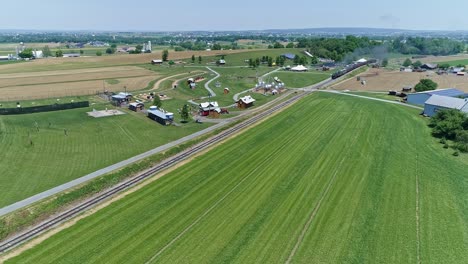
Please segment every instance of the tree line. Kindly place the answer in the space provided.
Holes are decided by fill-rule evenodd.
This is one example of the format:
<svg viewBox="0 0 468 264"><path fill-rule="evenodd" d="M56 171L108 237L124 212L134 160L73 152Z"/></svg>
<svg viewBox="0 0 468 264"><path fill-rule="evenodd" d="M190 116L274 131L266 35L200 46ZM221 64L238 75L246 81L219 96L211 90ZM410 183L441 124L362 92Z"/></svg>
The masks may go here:
<svg viewBox="0 0 468 264"><path fill-rule="evenodd" d="M398 53L407 54L432 55L449 55L461 53L465 50L465 45L461 42L456 40L445 38L432 38L412 37L402 38L404 37L399 37L390 41L389 51Z"/></svg>
<svg viewBox="0 0 468 264"><path fill-rule="evenodd" d="M458 155L458 151L464 152L468 152L468 116L464 113L456 109L448 109L439 111L431 118L429 126L432 128L432 135L440 139L440 143L444 144L444 148L450 148L447 141L450 140L454 143L452 147L457 150L453 155Z"/></svg>

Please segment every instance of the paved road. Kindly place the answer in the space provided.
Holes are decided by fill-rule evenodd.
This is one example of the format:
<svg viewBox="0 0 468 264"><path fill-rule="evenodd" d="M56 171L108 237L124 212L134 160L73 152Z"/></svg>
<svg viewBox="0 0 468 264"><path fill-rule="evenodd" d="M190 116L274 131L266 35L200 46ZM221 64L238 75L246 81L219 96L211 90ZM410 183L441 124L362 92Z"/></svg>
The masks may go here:
<svg viewBox="0 0 468 264"><path fill-rule="evenodd" d="M211 97L215 97L216 95L216 94L209 86L209 84L215 80L220 77L220 74L217 72L213 70L209 67L206 67L207 69L217 75L215 76L217 77L212 78L212 79L205 83L205 88L211 95Z"/></svg>
<svg viewBox="0 0 468 264"><path fill-rule="evenodd" d="M343 92L334 90L323 90L323 92L327 92L332 93L344 95L362 98L388 103L400 105L416 109L420 110L424 110L424 108L417 106L397 101L393 101L384 99L377 98L365 96L353 94Z"/></svg>

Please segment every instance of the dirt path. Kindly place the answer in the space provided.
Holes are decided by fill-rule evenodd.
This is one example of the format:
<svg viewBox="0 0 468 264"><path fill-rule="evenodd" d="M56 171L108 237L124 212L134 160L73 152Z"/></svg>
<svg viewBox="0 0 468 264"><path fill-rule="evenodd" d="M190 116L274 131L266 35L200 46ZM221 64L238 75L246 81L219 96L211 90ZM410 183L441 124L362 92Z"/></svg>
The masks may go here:
<svg viewBox="0 0 468 264"><path fill-rule="evenodd" d="M163 82L172 78L180 76L185 75L193 74L206 73L205 71L200 71L196 70L198 71L193 71L189 73L188 72L186 73L174 74L176 75L169 76L159 80L154 84L152 89L150 91L158 89L162 82ZM179 82L181 80L186 79L184 78L183 78L176 81L175 82ZM174 81L172 85L172 86L174 85Z"/></svg>

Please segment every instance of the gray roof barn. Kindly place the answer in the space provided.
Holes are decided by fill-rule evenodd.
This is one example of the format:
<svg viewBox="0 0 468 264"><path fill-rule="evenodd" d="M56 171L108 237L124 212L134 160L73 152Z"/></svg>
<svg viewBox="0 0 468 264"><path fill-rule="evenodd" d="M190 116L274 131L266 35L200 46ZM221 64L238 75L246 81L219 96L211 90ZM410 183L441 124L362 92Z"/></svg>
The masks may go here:
<svg viewBox="0 0 468 264"><path fill-rule="evenodd" d="M428 116L434 116L439 110L448 109L457 109L463 112L468 113L468 99L463 99L446 96L434 95L433 95L425 102L424 107L424 114Z"/></svg>

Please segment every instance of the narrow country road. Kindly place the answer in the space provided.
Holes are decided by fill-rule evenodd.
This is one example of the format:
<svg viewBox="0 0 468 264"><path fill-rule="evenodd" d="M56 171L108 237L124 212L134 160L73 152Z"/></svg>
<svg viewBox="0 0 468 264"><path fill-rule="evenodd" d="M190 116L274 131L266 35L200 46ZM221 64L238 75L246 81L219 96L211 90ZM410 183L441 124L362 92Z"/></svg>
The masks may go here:
<svg viewBox="0 0 468 264"><path fill-rule="evenodd" d="M400 105L416 109L423 110L424 110L424 108L417 106L405 103L404 103L398 101L394 101L383 99L371 97L347 93L335 90L323 90L323 92L333 93L338 94L349 96L357 97L366 99L378 101L388 103Z"/></svg>

